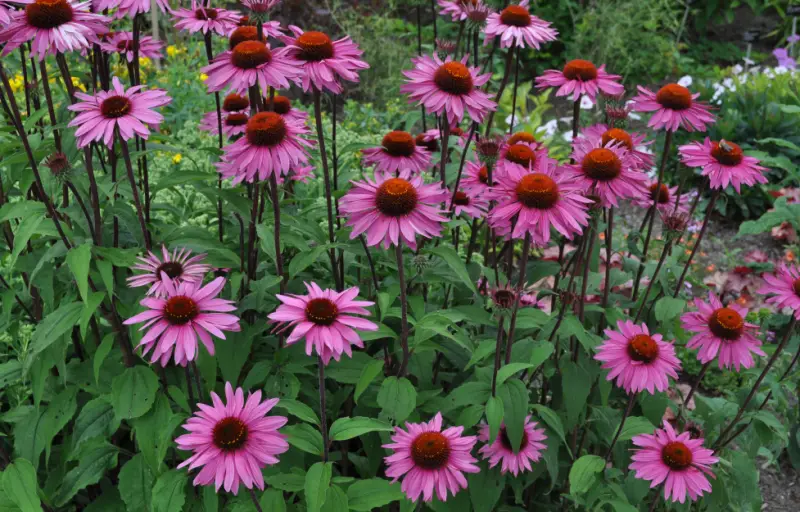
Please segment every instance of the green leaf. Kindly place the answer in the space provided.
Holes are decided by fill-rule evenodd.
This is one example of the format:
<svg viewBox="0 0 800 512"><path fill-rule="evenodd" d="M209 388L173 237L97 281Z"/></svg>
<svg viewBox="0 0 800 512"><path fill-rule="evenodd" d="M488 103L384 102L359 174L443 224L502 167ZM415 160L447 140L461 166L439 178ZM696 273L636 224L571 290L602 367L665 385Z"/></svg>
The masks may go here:
<svg viewBox="0 0 800 512"><path fill-rule="evenodd" d="M554 345L547 341L536 341L532 349L530 361L531 365L535 368L540 365L550 357L554 350Z"/></svg>
<svg viewBox="0 0 800 512"><path fill-rule="evenodd" d="M327 491L326 498L321 510L324 512L347 512L351 510L348 503L348 497L340 487L336 485L331 485Z"/></svg>
<svg viewBox="0 0 800 512"><path fill-rule="evenodd" d="M91 251L92 246L88 244L81 244L70 249L66 257L66 262L75 278L76 283L81 296L84 302L88 302L88 282L89 272L92 255Z"/></svg>
<svg viewBox="0 0 800 512"><path fill-rule="evenodd" d="M404 496L400 488L400 483L392 483L385 479L379 478L372 478L374 479L360 480L352 484L347 490L347 494L350 510L361 512L369 512L377 509L395 501L402 500Z"/></svg>
<svg viewBox="0 0 800 512"><path fill-rule="evenodd" d="M115 338L115 334L108 334L103 338L102 342L95 352L93 359L93 370L96 384L99 384L99 376L102 365L105 359L112 349Z"/></svg>
<svg viewBox="0 0 800 512"><path fill-rule="evenodd" d="M357 404L360 397L372 382L382 371L384 367L384 362L379 360L375 360L364 366L364 367L355 388L354 395L354 402Z"/></svg>
<svg viewBox="0 0 800 512"><path fill-rule="evenodd" d="M72 469L64 476L54 498L55 505L59 507L63 506L71 500L81 490L100 481L106 471L117 465L117 448L105 442L82 454L78 467Z"/></svg>
<svg viewBox="0 0 800 512"><path fill-rule="evenodd" d="M506 380L515 374L519 372L533 367L533 365L528 363L509 363L498 370L497 375L497 386L501 386Z"/></svg>
<svg viewBox="0 0 800 512"><path fill-rule="evenodd" d="M151 409L144 415L131 421L139 450L155 475L161 473L164 459L168 449L173 443L173 432L182 422L184 416L173 413L168 399L163 393L159 393Z"/></svg>
<svg viewBox="0 0 800 512"><path fill-rule="evenodd" d="M486 405L486 409L485 413L490 430L489 439L493 440L497 438L504 416L504 407L503 402L500 398L496 397L490 397Z"/></svg>
<svg viewBox="0 0 800 512"><path fill-rule="evenodd" d="M27 460L31 461L34 467L38 469L41 454L44 449L44 433L45 427L43 421L44 412L33 406L27 413L14 427L14 450L17 455L22 457Z"/></svg>
<svg viewBox="0 0 800 512"><path fill-rule="evenodd" d="M325 501L332 474L332 463L316 462L308 471L305 478L304 493L308 512L320 512Z"/></svg>
<svg viewBox="0 0 800 512"><path fill-rule="evenodd" d="M79 321L80 334L84 338L86 337L88 324L99 306L103 301L105 297L105 292L91 292L87 301L86 302Z"/></svg>
<svg viewBox="0 0 800 512"><path fill-rule="evenodd" d="M143 366L136 366L131 368L126 368L122 374L114 378L112 382L112 404L118 418L123 419L137 418L143 415L151 408L159 385L158 378L150 368Z"/></svg>
<svg viewBox="0 0 800 512"><path fill-rule="evenodd" d="M302 420L315 425L319 425L319 420L315 412L307 405L294 399L281 399L275 407L284 409L290 414Z"/></svg>
<svg viewBox="0 0 800 512"><path fill-rule="evenodd" d="M682 313L686 304L686 300L669 297L663 297L655 304L655 316L657 321L663 323L670 321Z"/></svg>
<svg viewBox="0 0 800 512"><path fill-rule="evenodd" d="M571 361L563 365L561 382L563 391L565 398L564 402L566 408L567 416L565 428L571 429L577 422L586 405L586 403L592 384L592 377L581 367Z"/></svg>
<svg viewBox="0 0 800 512"><path fill-rule="evenodd" d="M442 258L447 264L461 280L473 293L477 294L477 290L473 281L470 276L462 259L452 247L444 245L430 249L428 252Z"/></svg>
<svg viewBox="0 0 800 512"><path fill-rule="evenodd" d="M187 480L187 472L180 470L171 470L161 475L156 482L152 489L152 502L153 512L173 512L183 510L183 506L185 501L185 487Z"/></svg>
<svg viewBox="0 0 800 512"><path fill-rule="evenodd" d="M572 466L569 473L570 493L575 495L584 493L592 486L596 478L596 474L602 472L605 466L605 462L602 457L594 455L586 455L579 458Z"/></svg>
<svg viewBox="0 0 800 512"><path fill-rule="evenodd" d="M380 420L364 417L358 417L348 418L338 418L331 426L329 435L331 440L336 441L341 441L351 439L362 435L369 432L379 431L390 432L394 430L393 426Z"/></svg>
<svg viewBox="0 0 800 512"><path fill-rule="evenodd" d="M119 483L118 487L122 500L125 502L128 512L149 512L151 508L151 496L154 480L154 476L141 454L137 454L121 468L119 475Z"/></svg>
<svg viewBox="0 0 800 512"><path fill-rule="evenodd" d="M525 420L528 410L528 391L523 382L519 379L512 379L498 389L498 395L501 399L503 404L505 427L511 445L515 452L521 447L524 431L524 426Z"/></svg>
<svg viewBox="0 0 800 512"><path fill-rule="evenodd" d="M50 452L53 439L61 431L74 415L77 408L76 399L78 388L71 386L60 393L52 399L42 416L42 434L46 452L46 461L49 461Z"/></svg>
<svg viewBox="0 0 800 512"><path fill-rule="evenodd" d="M13 463L6 467L0 476L2 477L2 488L8 498L22 512L41 512L42 508L40 499L37 493L38 486L36 474L36 471L31 462L25 459L16 459Z"/></svg>
<svg viewBox="0 0 800 512"><path fill-rule="evenodd" d="M45 205L40 201L24 200L9 202L0 207L0 224L12 219L25 218L40 216L44 216L46 209Z"/></svg>
<svg viewBox="0 0 800 512"><path fill-rule="evenodd" d="M274 489L267 489L262 495L259 503L263 511L276 512L286 512L286 501L281 491ZM213 492L213 487L207 485L206 488L212 490L210 491L216 501L216 493ZM205 512L216 512L216 509L210 511L208 507L205 507Z"/></svg>
<svg viewBox="0 0 800 512"><path fill-rule="evenodd" d="M287 440L289 444L305 452L318 456L322 454L323 450L323 440L321 434L317 429L306 423L291 425L283 428L282 432L288 436Z"/></svg>
<svg viewBox="0 0 800 512"><path fill-rule="evenodd" d="M395 423L399 423L406 419L416 407L416 390L409 380L405 378L399 378L392 376L384 380L378 394L377 401L384 411Z"/></svg>
<svg viewBox="0 0 800 512"><path fill-rule="evenodd" d="M491 512L497 510L496 506L505 486L505 476L496 469L483 470L478 473L467 475L469 494L472 505L472 509L476 512Z"/></svg>
<svg viewBox="0 0 800 512"><path fill-rule="evenodd" d="M281 474L264 477L268 485L274 488L289 492L298 492L304 490L305 480L305 474L290 473L292 474Z"/></svg>
<svg viewBox="0 0 800 512"><path fill-rule="evenodd" d="M651 422L647 418L636 416L632 416L627 418L624 424L618 440L621 441L626 441L632 439L634 436L642 434L651 434L654 432L655 428Z"/></svg>
<svg viewBox="0 0 800 512"><path fill-rule="evenodd" d="M84 442L97 438L108 438L116 431L119 426L119 420L117 419L112 406L106 399L99 397L86 403L81 410L73 426L72 437L73 441L72 452L75 453Z"/></svg>
<svg viewBox="0 0 800 512"><path fill-rule="evenodd" d="M538 404L534 404L533 407L536 410L540 417L548 426L562 441L569 450L566 442L563 424L557 414L551 409L543 405Z"/></svg>
<svg viewBox="0 0 800 512"><path fill-rule="evenodd" d="M769 138L758 139L756 142L759 144L766 144L771 143L777 146L795 151L800 153L800 146L797 145L788 140L785 139L769 137Z"/></svg>
<svg viewBox="0 0 800 512"><path fill-rule="evenodd" d="M261 334L261 329L243 326L242 331L226 333L226 340L215 340L216 358L224 381L234 383L238 382L243 367L245 363L250 356L250 351L254 337Z"/></svg>
<svg viewBox="0 0 800 512"><path fill-rule="evenodd" d="M14 236L14 245L9 266L12 269L18 257L26 247L26 245L30 239L38 231L39 225L44 221L44 216L37 216L24 218L19 225Z"/></svg>
<svg viewBox="0 0 800 512"><path fill-rule="evenodd" d="M84 305L79 302L74 302L60 306L59 308L47 315L37 327L32 337L30 347L30 351L24 363L25 367L25 371L29 370L36 356L45 350L51 345L71 330L74 325L79 321Z"/></svg>
<svg viewBox="0 0 800 512"><path fill-rule="evenodd" d="M0 390L4 389L9 383L19 380L22 376L22 366L19 360L12 359L0 365Z"/></svg>
<svg viewBox="0 0 800 512"><path fill-rule="evenodd" d="M288 271L291 279L304 270L313 263L319 260L325 253L328 249L328 245L319 245L305 252L298 254L290 260Z"/></svg>
<svg viewBox="0 0 800 512"><path fill-rule="evenodd" d="M183 411L187 413L192 413L191 408L185 394L182 389L174 385L170 385L167 390L170 397Z"/></svg>
<svg viewBox="0 0 800 512"><path fill-rule="evenodd" d="M778 105L781 111L788 114L800 114L800 106L796 105L781 104L779 105Z"/></svg>

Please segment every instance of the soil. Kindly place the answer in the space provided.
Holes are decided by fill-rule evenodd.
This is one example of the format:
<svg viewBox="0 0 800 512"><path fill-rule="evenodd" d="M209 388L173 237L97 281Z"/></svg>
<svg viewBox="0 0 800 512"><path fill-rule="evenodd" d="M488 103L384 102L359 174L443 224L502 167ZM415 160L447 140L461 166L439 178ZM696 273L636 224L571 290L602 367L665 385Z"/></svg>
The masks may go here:
<svg viewBox="0 0 800 512"><path fill-rule="evenodd" d="M761 470L760 477L760 485L763 501L762 510L773 512L796 512L800 507L800 474L785 460L780 463L780 467L771 466Z"/></svg>

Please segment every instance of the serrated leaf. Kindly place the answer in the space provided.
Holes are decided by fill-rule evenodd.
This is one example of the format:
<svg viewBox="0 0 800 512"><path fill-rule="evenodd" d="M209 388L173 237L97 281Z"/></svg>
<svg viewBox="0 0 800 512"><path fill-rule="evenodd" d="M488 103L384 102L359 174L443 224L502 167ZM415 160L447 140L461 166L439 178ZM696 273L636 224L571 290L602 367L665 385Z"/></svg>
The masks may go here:
<svg viewBox="0 0 800 512"><path fill-rule="evenodd" d="M332 441L341 441L351 439L362 435L369 432L379 431L390 432L394 430L393 426L385 422L375 419L363 417L355 417L351 418L339 418L331 425L329 436Z"/></svg>
<svg viewBox="0 0 800 512"><path fill-rule="evenodd" d="M158 378L150 368L143 366L137 366L130 368L126 368L122 374L114 378L112 382L112 404L118 418L123 419L137 418L143 415L152 407L157 389L159 385Z"/></svg>
<svg viewBox="0 0 800 512"><path fill-rule="evenodd" d="M355 388L354 395L354 401L357 405L359 398L376 377L382 372L384 366L384 362L379 360L375 360L366 365L363 369Z"/></svg>
<svg viewBox="0 0 800 512"><path fill-rule="evenodd" d="M186 471L176 470L171 470L161 475L156 482L152 489L152 504L153 512L170 512L181 511L185 502L185 487L188 477Z"/></svg>
<svg viewBox="0 0 800 512"><path fill-rule="evenodd" d="M661 323L668 322L675 318L682 313L686 304L686 300L670 297L663 297L655 304L655 308L654 308L656 320Z"/></svg>
<svg viewBox="0 0 800 512"><path fill-rule="evenodd" d="M359 480L352 484L347 490L347 494L350 510L361 512L368 512L378 509L395 501L402 500L404 496L399 483L392 483L385 479L379 478L372 478L374 479Z"/></svg>
<svg viewBox="0 0 800 512"><path fill-rule="evenodd" d="M128 512L150 512L151 508L151 495L155 479L152 472L141 454L137 454L121 468L119 475L119 483L118 487L122 500L125 502Z"/></svg>
<svg viewBox="0 0 800 512"><path fill-rule="evenodd" d="M25 459L16 459L13 463L7 466L0 476L2 477L2 488L9 500L22 512L41 512L42 508L40 499L37 493L38 486L36 474L36 471L31 462Z"/></svg>
<svg viewBox="0 0 800 512"><path fill-rule="evenodd" d="M399 423L406 419L416 407L416 390L409 380L405 378L399 378L392 376L384 380L378 394L377 401L387 415L393 419L395 423Z"/></svg>
<svg viewBox="0 0 800 512"><path fill-rule="evenodd" d="M305 478L304 489L304 495L306 500L307 512L320 512L326 498L332 474L332 463L316 462L308 471Z"/></svg>
<svg viewBox="0 0 800 512"><path fill-rule="evenodd" d="M89 272L92 255L91 250L92 246L88 244L81 244L70 249L66 257L66 262L75 279L80 295L86 303L88 300L88 282Z"/></svg>
<svg viewBox="0 0 800 512"><path fill-rule="evenodd" d="M581 494L587 491L595 481L597 473L602 472L605 466L605 462L602 457L594 455L584 455L574 462L569 472L570 494Z"/></svg>

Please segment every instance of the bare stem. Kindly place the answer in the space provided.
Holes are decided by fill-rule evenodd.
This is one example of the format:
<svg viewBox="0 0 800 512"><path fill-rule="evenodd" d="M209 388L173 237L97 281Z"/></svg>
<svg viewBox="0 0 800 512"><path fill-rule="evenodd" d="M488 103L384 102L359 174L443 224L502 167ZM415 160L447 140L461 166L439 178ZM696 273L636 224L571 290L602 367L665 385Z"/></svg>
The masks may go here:
<svg viewBox="0 0 800 512"><path fill-rule="evenodd" d="M408 308L405 276L402 245L398 243L395 247L395 252L398 269L398 275L400 290L401 312L401 336L400 341L403 354L403 358L397 376L404 377L407 371L410 355L408 344L408 339L409 331L407 315Z"/></svg>

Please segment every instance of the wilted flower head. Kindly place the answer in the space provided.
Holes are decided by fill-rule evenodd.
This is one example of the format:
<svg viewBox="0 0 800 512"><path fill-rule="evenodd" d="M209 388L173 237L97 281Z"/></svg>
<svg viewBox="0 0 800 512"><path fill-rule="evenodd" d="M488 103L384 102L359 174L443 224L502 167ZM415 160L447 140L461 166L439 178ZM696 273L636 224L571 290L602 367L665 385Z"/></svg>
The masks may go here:
<svg viewBox="0 0 800 512"><path fill-rule="evenodd" d="M50 170L51 174L57 181L62 182L69 181L71 165L66 155L60 152L56 152L48 156L45 160L44 165Z"/></svg>
<svg viewBox="0 0 800 512"><path fill-rule="evenodd" d="M493 166L498 159L502 145L502 137L498 136L483 137L479 135L474 146L479 159L484 165Z"/></svg>
<svg viewBox="0 0 800 512"><path fill-rule="evenodd" d="M438 52L445 54L449 54L454 52L456 48L455 41L440 39L437 38L435 41L435 46Z"/></svg>
<svg viewBox="0 0 800 512"><path fill-rule="evenodd" d="M282 0L240 0L242 5L247 11L251 20L254 21L259 21L263 22L268 20L269 12Z"/></svg>

